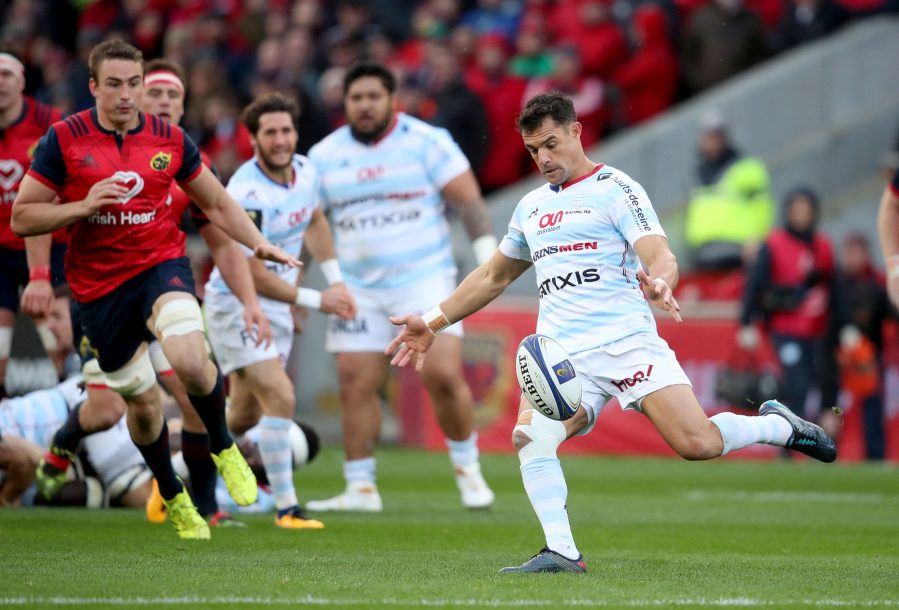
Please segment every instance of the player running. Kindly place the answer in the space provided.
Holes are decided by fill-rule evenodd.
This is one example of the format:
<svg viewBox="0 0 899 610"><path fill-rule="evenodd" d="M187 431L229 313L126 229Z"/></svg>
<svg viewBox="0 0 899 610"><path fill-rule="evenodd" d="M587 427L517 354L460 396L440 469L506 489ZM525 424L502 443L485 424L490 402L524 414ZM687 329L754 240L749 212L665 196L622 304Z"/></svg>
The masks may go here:
<svg viewBox="0 0 899 610"><path fill-rule="evenodd" d="M223 268L217 264L206 286L204 303L211 345L223 374L229 377L231 397L228 418L230 430L239 436L258 423L260 428L260 453L276 502L276 526L289 529L322 529L322 521L307 518L301 509L295 491L289 436L296 408L295 390L284 369L295 337L291 305L310 307L346 320L355 316L355 304L341 277L327 220L318 204L318 174L308 159L295 153L298 136L296 125L300 111L295 103L280 95L272 94L257 99L244 110L243 120L249 131L255 154L254 158L241 165L229 182L227 190L246 210L266 238L285 251L299 255L305 241L308 251L320 262L331 287L323 292L299 287L300 274L296 267L250 259L255 284L273 331L274 344L259 346L245 331L242 305L222 279Z"/></svg>
<svg viewBox="0 0 899 610"><path fill-rule="evenodd" d="M51 280L54 285L64 282L63 258L65 253L65 231L56 232L46 265L33 266L29 272L24 240L13 233L10 224L12 206L22 179L28 169L37 142L47 131L50 125L61 118L60 111L24 95L25 79L24 66L16 56L7 52L0 52L0 397L5 396L5 374L12 343L14 322L19 305L19 289L27 285L30 280L46 280L49 290ZM62 360L59 349L39 316L34 316L41 343L56 366L61 371Z"/></svg>
<svg viewBox="0 0 899 610"><path fill-rule="evenodd" d="M394 110L395 77L387 68L372 63L353 67L344 79L346 124L311 149L309 155L321 174L323 206L333 225L339 263L360 311L352 321L333 318L327 332L326 348L335 354L342 409L346 492L327 500L307 502L306 508L315 511L347 510L380 511L383 503L376 487L375 445L380 431L380 401L378 391L388 373L383 351L396 332L386 317L401 307L422 311L435 299L449 294L457 282L445 212L446 202L459 214L471 239L479 263L486 261L497 247L490 219L469 162L445 129L437 128ZM462 325L455 325L434 344L439 356L431 359L421 375L447 442L464 507L487 508L495 497L481 475L472 394L463 377L461 353Z"/></svg>
<svg viewBox="0 0 899 610"><path fill-rule="evenodd" d="M213 222L261 258L296 266L299 261L268 243L201 160L195 143L178 127L139 110L143 91L143 59L139 50L117 39L96 45L89 59L91 91L97 101L95 107L54 124L38 145L32 166L21 187L13 209L12 229L22 235L40 235L68 226L67 278L81 310L83 328L107 380L108 387L126 398L130 433L156 479L178 535L187 539L209 539L209 529L173 470L168 449L168 436L160 397L146 342L156 336L207 429L214 461L238 504L252 503L256 495L255 480L225 426L223 379L206 355L202 316L193 289L194 281L184 251L184 234L178 231L167 202L172 182L176 181Z"/></svg>
<svg viewBox="0 0 899 610"><path fill-rule="evenodd" d="M774 399L761 404L758 418L724 412L707 418L671 348L660 338L649 305L669 312L680 323L679 307L671 292L678 279L677 263L644 189L624 172L587 159L580 142L581 127L570 99L558 92L531 97L519 117L518 126L525 145L548 183L527 194L518 204L498 252L485 264L473 271L451 296L422 316L412 314L392 318L393 323L406 326L388 348L393 364L404 366L413 359L418 370L427 364L422 359L442 330L487 305L532 264L536 267L540 305L537 332L553 337L565 347L584 384L581 407L571 419L561 422L544 417L522 397L512 439L519 456L525 489L544 531L547 546L521 566L503 568L503 572L586 572L586 565L571 532L566 506L567 488L556 448L569 437L589 433L606 401L616 397L622 408L639 411L648 417L670 447L687 460L711 459L758 442L788 447L829 463L837 457L834 442L820 427L801 419ZM568 244L584 244L583 248L560 249Z"/></svg>
<svg viewBox="0 0 899 610"><path fill-rule="evenodd" d="M38 466L38 489L46 498L53 498L64 480L69 458L85 436L108 428L118 422L127 407L119 394L108 390L105 377L95 359L87 342L82 343L81 316L77 303L72 301L72 315L78 349L88 384L88 400L71 411L68 419L56 434L51 445ZM235 524L226 513L219 510L215 495L217 470L210 453L208 438L202 421L191 404L186 391L163 354L158 342L150 341L148 350L158 380L176 401L183 415L181 442L191 481L191 494L200 515L216 526ZM207 219L174 181L170 189L168 205L176 224L183 225L188 214L209 248L212 258L227 270L227 280L242 301L247 303L244 322L247 332L258 326L257 341L270 341L270 330L266 319L259 306L249 269L241 247ZM184 114L184 98L183 71L172 62L156 59L146 63L141 111L163 118L177 125ZM51 289L47 282L33 281L23 295L23 305L27 310L36 307L41 310ZM148 521L162 523L166 518L162 498L152 505L162 510L148 510ZM34 251L34 238L28 238L29 246ZM204 163L210 168L208 160L201 154ZM154 483L154 495L159 493Z"/></svg>

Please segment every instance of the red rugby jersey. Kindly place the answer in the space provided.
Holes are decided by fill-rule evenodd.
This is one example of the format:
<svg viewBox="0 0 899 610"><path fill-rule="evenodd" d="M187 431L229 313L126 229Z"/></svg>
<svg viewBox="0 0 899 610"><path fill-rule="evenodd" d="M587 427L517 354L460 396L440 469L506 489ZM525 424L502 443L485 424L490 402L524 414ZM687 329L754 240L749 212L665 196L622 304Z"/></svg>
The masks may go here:
<svg viewBox="0 0 899 610"><path fill-rule="evenodd" d="M184 255L185 236L178 228L167 203L173 181L188 182L198 175L202 167L198 147L180 128L152 115L139 114L139 125L124 136L101 127L95 108L72 115L53 125L38 145L28 174L57 192L62 204L83 200L94 183L116 175L129 190L120 203L105 206L97 213L68 227L68 251L66 257L66 274L74 296L79 302L89 302L105 295L129 279L161 262Z"/></svg>
<svg viewBox="0 0 899 610"><path fill-rule="evenodd" d="M50 125L61 119L61 111L25 96L22 113L18 119L5 129L0 129L0 247L19 250L24 250L25 246L24 240L13 233L10 226L12 207L22 179L29 168L34 150L39 140L47 131ZM60 231L54 234L54 241L65 242L65 231Z"/></svg>

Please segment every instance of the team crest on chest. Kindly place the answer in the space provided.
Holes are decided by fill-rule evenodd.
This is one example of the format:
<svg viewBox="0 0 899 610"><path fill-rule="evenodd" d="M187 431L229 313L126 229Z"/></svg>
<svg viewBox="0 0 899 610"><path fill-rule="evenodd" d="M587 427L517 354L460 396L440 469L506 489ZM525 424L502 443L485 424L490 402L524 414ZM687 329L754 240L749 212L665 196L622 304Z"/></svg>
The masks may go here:
<svg viewBox="0 0 899 610"><path fill-rule="evenodd" d="M154 155L150 161L150 165L153 170L160 171L166 170L170 166L173 156L171 153L161 151Z"/></svg>

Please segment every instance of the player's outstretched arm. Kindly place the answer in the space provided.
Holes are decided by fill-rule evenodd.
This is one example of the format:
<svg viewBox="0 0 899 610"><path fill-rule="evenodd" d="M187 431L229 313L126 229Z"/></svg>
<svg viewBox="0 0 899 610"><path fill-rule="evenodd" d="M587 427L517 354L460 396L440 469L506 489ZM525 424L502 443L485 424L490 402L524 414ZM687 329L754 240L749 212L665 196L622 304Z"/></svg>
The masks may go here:
<svg viewBox="0 0 899 610"><path fill-rule="evenodd" d="M652 306L670 312L673 318L678 322L682 322L679 305L673 295L673 290L676 286L679 276L676 259L669 247L667 238L657 235L649 235L638 239L634 245L635 250L646 270L642 268L638 270L637 276L641 283L645 296Z"/></svg>
<svg viewBox="0 0 899 610"><path fill-rule="evenodd" d="M263 312L259 302L246 256L239 244L230 238L219 228L211 224L204 224L198 231L206 243L213 261L220 271L225 282L244 307L245 330L256 339L256 345L270 345L272 338L272 332L267 318Z"/></svg>
<svg viewBox="0 0 899 610"><path fill-rule="evenodd" d="M386 355L394 354L390 364L401 367L415 359L415 369L420 372L423 366L425 353L430 347L436 334L448 326L479 310L495 299L510 283L516 279L532 264L528 261L510 258L497 251L488 261L471 272L450 296L436 308L422 316L411 314L390 317L392 324L404 327L399 336L395 338L385 350Z"/></svg>
<svg viewBox="0 0 899 610"><path fill-rule="evenodd" d="M889 185L885 189L880 202L877 220L878 233L883 255L887 269L887 288L890 300L894 306L899 307L899 193L894 192Z"/></svg>
<svg viewBox="0 0 899 610"><path fill-rule="evenodd" d="M119 203L119 198L125 196L127 189L119 182L110 177L94 184L84 200L60 205L55 191L27 174L22 181L12 209L11 228L16 235L23 237L40 235L52 232L87 218L98 212L103 206Z"/></svg>
<svg viewBox="0 0 899 610"><path fill-rule="evenodd" d="M301 266L299 261L265 240L245 211L233 198L210 170L203 165L199 175L189 182L180 183L181 188L203 211L212 223L224 230L231 237L251 249L258 258L293 266Z"/></svg>
<svg viewBox="0 0 899 610"><path fill-rule="evenodd" d="M476 262L480 265L486 263L497 249L498 245L489 211L481 193L474 174L471 170L467 170L445 185L441 193L446 201L458 214L471 240Z"/></svg>

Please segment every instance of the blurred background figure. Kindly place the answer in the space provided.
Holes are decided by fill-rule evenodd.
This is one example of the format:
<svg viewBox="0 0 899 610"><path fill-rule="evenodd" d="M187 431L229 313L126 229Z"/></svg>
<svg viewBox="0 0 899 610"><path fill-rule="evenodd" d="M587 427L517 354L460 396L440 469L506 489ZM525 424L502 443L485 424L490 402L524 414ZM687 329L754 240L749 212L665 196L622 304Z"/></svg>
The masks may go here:
<svg viewBox="0 0 899 610"><path fill-rule="evenodd" d="M737 340L738 345L745 350L757 350L760 340L754 322L760 320L771 341L782 370L781 401L801 417L809 417L805 405L811 388L816 387L821 395L820 406L830 406L836 403L837 386L828 382L824 371L833 371L835 367L833 351L828 349L826 338L832 315L836 317L835 322L841 328L845 319L841 314L835 291L836 268L831 242L816 226L819 214L817 194L808 189L796 189L785 199L783 227L774 230L762 246L747 279Z"/></svg>
<svg viewBox="0 0 899 610"><path fill-rule="evenodd" d="M870 460L883 460L885 451L883 385L882 381L884 340L883 333L884 322L896 315L890 304L884 284L884 277L874 266L867 237L860 233L849 233L842 242L842 266L837 281L837 294L843 301L843 309L853 327L858 329L858 334L844 329L839 353L842 387L852 395L852 408L861 408L865 445L865 457Z"/></svg>
<svg viewBox="0 0 899 610"><path fill-rule="evenodd" d="M741 267L745 257L752 258L754 249L767 235L773 225L776 208L770 190L770 180L766 166L761 159L743 155L732 143L728 127L720 113L712 109L701 118L696 183L687 205L686 236L695 268L705 270L727 270Z"/></svg>
<svg viewBox="0 0 899 610"><path fill-rule="evenodd" d="M686 86L690 93L696 93L721 82L737 73L762 61L768 56L768 45L762 21L759 16L746 8L742 0L714 0L695 10L687 20L681 47L681 59Z"/></svg>

